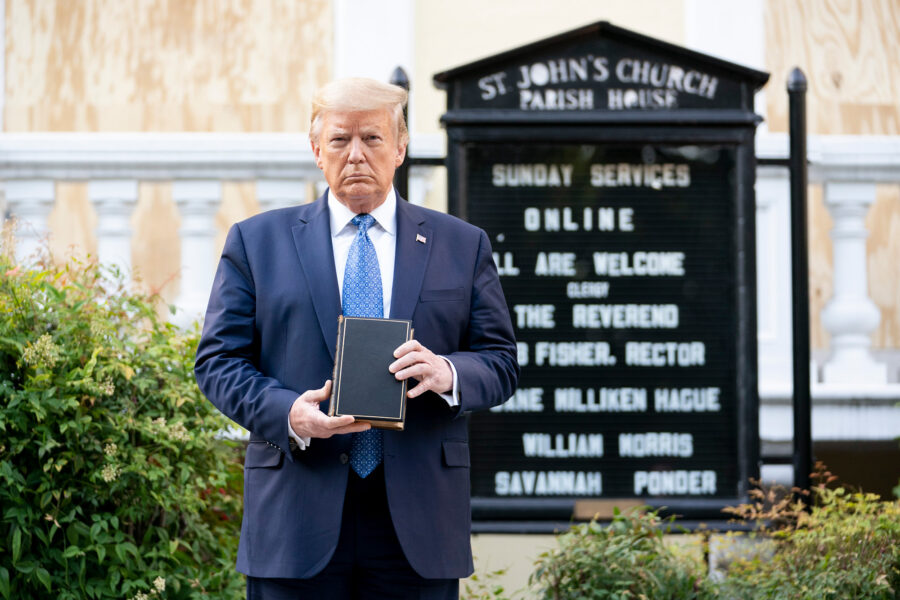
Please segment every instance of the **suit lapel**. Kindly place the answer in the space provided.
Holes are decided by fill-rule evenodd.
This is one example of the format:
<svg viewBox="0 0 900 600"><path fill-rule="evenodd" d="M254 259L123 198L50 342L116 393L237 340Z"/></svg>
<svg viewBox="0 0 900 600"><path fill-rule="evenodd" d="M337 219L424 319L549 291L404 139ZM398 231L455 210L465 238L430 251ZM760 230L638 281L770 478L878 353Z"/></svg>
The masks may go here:
<svg viewBox="0 0 900 600"><path fill-rule="evenodd" d="M312 300L321 331L332 358L334 358L337 333L337 321L341 310L339 290L337 286L336 272L331 240L329 213L327 209L327 192L313 204L302 207L300 221L292 227L293 238L300 262L309 287Z"/></svg>
<svg viewBox="0 0 900 600"><path fill-rule="evenodd" d="M395 260L390 317L401 319L412 319L423 282L425 271L433 241L433 234L431 229L427 227L424 217L397 194L397 234Z"/></svg>

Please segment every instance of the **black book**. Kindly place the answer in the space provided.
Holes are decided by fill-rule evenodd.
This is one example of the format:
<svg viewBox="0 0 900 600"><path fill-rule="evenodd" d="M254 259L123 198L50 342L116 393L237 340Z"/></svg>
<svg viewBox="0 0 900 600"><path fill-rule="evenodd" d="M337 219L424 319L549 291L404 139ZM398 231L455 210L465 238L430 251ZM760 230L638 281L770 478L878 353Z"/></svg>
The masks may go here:
<svg viewBox="0 0 900 600"><path fill-rule="evenodd" d="M396 348L412 338L411 320L339 316L338 333L329 416L353 415L358 422L370 423L372 427L399 430L404 428L406 404L406 381L398 381L387 369L395 359L393 353Z"/></svg>

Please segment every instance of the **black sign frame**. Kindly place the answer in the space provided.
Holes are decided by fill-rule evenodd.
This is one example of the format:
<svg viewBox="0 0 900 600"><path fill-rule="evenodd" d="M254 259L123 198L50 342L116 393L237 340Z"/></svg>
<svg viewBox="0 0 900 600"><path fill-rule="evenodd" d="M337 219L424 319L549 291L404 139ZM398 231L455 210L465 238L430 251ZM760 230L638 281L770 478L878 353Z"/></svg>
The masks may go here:
<svg viewBox="0 0 900 600"><path fill-rule="evenodd" d="M733 496L712 498L688 497L641 498L641 502L688 519L721 518L721 507L747 502L752 479L759 478L760 455L758 425L756 285L755 272L755 129L761 119L752 110L752 93L764 83L768 75L701 55L602 22L435 76L438 85L448 89L448 112L441 118L448 134L448 212L463 219L470 217L467 150L472 144L581 144L620 148L640 144L665 145L721 146L733 148L735 153L732 222L728 224L735 282L734 307L736 328L734 341L737 436L737 485ZM524 55L530 58L559 44L569 43L573 38L608 35L642 47L677 54L680 61L704 62L704 66L727 70L739 81L739 105L707 109L611 111L606 110L538 112L460 106L463 84L471 85L473 75L498 69ZM475 496L473 500L473 519L482 521L525 520L568 520L574 515L577 497L526 497L508 498Z"/></svg>

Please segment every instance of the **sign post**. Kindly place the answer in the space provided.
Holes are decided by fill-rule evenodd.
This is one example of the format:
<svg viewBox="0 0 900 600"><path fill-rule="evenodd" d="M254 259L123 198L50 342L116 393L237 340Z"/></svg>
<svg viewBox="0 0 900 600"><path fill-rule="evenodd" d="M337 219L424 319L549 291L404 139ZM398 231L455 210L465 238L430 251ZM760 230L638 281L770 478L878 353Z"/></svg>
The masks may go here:
<svg viewBox="0 0 900 600"><path fill-rule="evenodd" d="M757 414L754 213L754 130L760 119L752 111L753 93L767 81L767 74L728 63L601 22L436 75L436 84L448 91L448 109L442 120L448 132L449 210L487 231L516 330L522 374L516 395L494 411L471 416L472 488L475 519L570 518L617 504L650 504L687 517L715 516L723 505L746 499L750 478L758 477L759 459Z"/></svg>

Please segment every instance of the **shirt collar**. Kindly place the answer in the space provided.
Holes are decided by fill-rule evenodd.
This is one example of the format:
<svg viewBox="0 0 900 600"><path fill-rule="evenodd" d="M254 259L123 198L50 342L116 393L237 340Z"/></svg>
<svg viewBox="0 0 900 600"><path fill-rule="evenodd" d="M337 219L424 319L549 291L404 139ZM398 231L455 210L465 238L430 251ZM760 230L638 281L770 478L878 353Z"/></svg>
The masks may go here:
<svg viewBox="0 0 900 600"><path fill-rule="evenodd" d="M397 207L396 194L392 185L386 196L385 201L370 213L378 224L389 234L394 235L396 226L396 211ZM330 215L330 226L331 236L335 237L349 224L356 214L338 200L333 194L329 193L327 201Z"/></svg>

